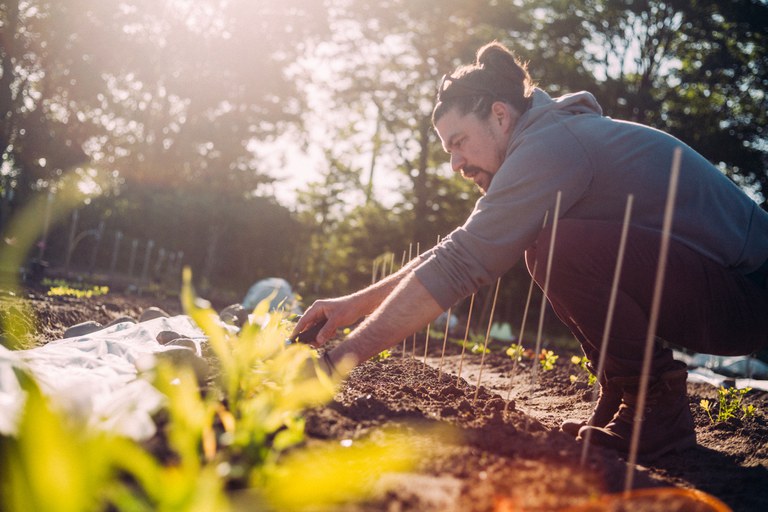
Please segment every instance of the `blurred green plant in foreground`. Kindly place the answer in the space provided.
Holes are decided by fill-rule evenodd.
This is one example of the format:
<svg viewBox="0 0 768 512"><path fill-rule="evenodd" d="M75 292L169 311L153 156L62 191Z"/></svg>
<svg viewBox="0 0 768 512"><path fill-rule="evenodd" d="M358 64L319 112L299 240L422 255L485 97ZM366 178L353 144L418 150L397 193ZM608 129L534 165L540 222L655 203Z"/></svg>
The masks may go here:
<svg viewBox="0 0 768 512"><path fill-rule="evenodd" d="M396 436L382 431L369 440L348 440L333 444L317 442L307 448L304 436L304 410L330 400L339 383L318 369L316 351L305 345L284 343L291 328L282 313L268 313L269 299L261 303L252 314L254 321L235 334L219 321L217 313L193 294L190 271L185 269L181 300L185 310L208 336L213 363L219 370L202 390L192 369L163 362L139 378L150 378L167 399L158 434L145 445L107 432L94 431L58 413L29 375L20 377L27 398L18 426L18 436L0 436L0 493L3 497L3 511L88 511L92 510L161 511L222 511L237 508L265 510L298 510L312 506L313 510L337 503L362 499L373 490L380 475L408 471L422 456L417 437Z"/></svg>
<svg viewBox="0 0 768 512"><path fill-rule="evenodd" d="M21 300L20 274L28 262L29 252L47 228L47 217L40 212L46 212L55 221L61 219L85 198L84 194L79 190L77 176L73 173L66 173L56 185L57 193L53 196L39 194L31 198L27 204L4 225L0 242L0 284L13 306L4 310L0 319L1 345L15 349L31 347L29 338L35 329L36 320L34 314L25 301Z"/></svg>

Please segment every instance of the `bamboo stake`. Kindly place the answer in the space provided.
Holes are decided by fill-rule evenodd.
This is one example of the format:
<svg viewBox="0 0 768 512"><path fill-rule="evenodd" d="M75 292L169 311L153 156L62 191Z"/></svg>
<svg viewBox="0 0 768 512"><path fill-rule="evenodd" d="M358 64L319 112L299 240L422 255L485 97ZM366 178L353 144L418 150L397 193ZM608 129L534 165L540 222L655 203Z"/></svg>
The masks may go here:
<svg viewBox="0 0 768 512"><path fill-rule="evenodd" d="M676 195L682 152L678 146L674 151L664 215L658 264L656 273L647 335L640 381L640 386L633 423L633 429L629 453L628 468L625 481L625 492L629 492L632 488L634 476L634 468L636 464L640 437L649 381L651 360L659 314L660 305L668 254L673 212Z"/></svg>
<svg viewBox="0 0 768 512"><path fill-rule="evenodd" d="M438 382L442 381L441 380L442 369L443 365L449 330L452 311L450 307L447 312L446 321L446 325L444 335L444 340L443 340L441 356L438 371Z"/></svg>
<svg viewBox="0 0 768 512"><path fill-rule="evenodd" d="M416 343L417 335L418 334L414 333L412 339L413 343L412 346L412 350L411 359L414 359L416 356ZM416 253L415 257L419 257L420 253L420 242L417 242L416 247Z"/></svg>
<svg viewBox="0 0 768 512"><path fill-rule="evenodd" d="M475 294L472 294L470 302L466 327L463 341L457 378L457 386L459 385L461 377L463 363L467 342L468 336L475 298Z"/></svg>
<svg viewBox="0 0 768 512"><path fill-rule="evenodd" d="M407 338L406 336L403 340L402 354L402 358L405 358L407 353ZM408 254L408 260L410 263L412 256L412 243L409 243ZM405 266L405 252L404 250L402 259L401 268Z"/></svg>
<svg viewBox="0 0 768 512"><path fill-rule="evenodd" d="M425 346L423 358L423 363L426 364L427 358L428 348L430 335L431 323L428 323L426 329Z"/></svg>
<svg viewBox="0 0 768 512"><path fill-rule="evenodd" d="M429 344L430 334L431 322L427 324L426 331L425 346L423 359L423 363L426 364L427 360L428 348ZM436 245L440 244L440 235L437 235Z"/></svg>
<svg viewBox="0 0 768 512"><path fill-rule="evenodd" d="M496 287L490 313L481 359L477 382L473 402L473 406L477 400L479 392L483 370L483 366L493 321L494 314L500 285L501 277L497 279Z"/></svg>
<svg viewBox="0 0 768 512"><path fill-rule="evenodd" d="M607 348L609 342L615 308L618 292L618 287L623 264L627 235L634 197L631 193L627 198L616 262L606 317L596 371L598 381L604 371ZM592 431L588 429L583 440L581 458L581 466L585 465L590 444ZM592 397L592 403L597 402L600 386L599 381L593 390Z"/></svg>
<svg viewBox="0 0 768 512"><path fill-rule="evenodd" d="M557 193L552 225L552 229L545 276L539 320L535 350L534 355L534 361L532 375L532 385L535 386L538 374L538 365L536 359L539 355L541 348L541 341L543 326L544 316L546 308L548 290L552 264L558 221L560 205L562 193L559 190Z"/></svg>
<svg viewBox="0 0 768 512"><path fill-rule="evenodd" d="M531 271L531 279L525 305L518 338L518 345L522 351L522 347L529 308L535 283L535 276L538 263L538 259L534 259L533 267ZM509 383L507 397L507 402L505 406L505 414L507 411L511 396L511 392L513 384L513 380L516 373L519 358L515 357ZM542 225L542 230L546 227L548 219L549 211L546 211Z"/></svg>

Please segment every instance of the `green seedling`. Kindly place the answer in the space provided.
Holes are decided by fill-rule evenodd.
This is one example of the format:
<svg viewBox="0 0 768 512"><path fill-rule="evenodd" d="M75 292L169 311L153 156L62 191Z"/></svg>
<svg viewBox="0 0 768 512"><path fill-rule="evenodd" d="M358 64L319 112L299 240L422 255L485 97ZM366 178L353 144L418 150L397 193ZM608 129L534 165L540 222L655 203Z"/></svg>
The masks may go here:
<svg viewBox="0 0 768 512"><path fill-rule="evenodd" d="M559 357L551 350L542 349L542 350L539 356L539 361L543 371L549 371L554 369L554 366Z"/></svg>
<svg viewBox="0 0 768 512"><path fill-rule="evenodd" d="M722 386L718 389L718 398L716 404L707 399L700 400L700 406L707 414L712 424L720 423L724 423L738 417L739 411L741 414L741 419L746 420L754 417L758 410L752 405L747 405L743 403L743 398L752 388L748 387L742 388L726 388Z"/></svg>
<svg viewBox="0 0 768 512"><path fill-rule="evenodd" d="M522 360L524 353L524 348L519 344L511 344L509 348L507 348L506 353L513 361L519 362Z"/></svg>
<svg viewBox="0 0 768 512"><path fill-rule="evenodd" d="M492 351L486 347L485 341L485 337L481 334L475 333L470 333L468 339L462 342L463 346L469 349L471 353L476 354L489 353Z"/></svg>
<svg viewBox="0 0 768 512"><path fill-rule="evenodd" d="M754 405L750 404L749 405L743 404L741 408L742 412L742 420L748 420L754 418L757 410Z"/></svg>
<svg viewBox="0 0 768 512"><path fill-rule="evenodd" d="M571 362L581 370L580 375L570 375L569 380L573 383L577 382L582 374L586 374L587 378L587 382L588 386L592 386L596 383L597 379L595 375L588 369L589 359L585 356L580 357L575 355L571 357Z"/></svg>
<svg viewBox="0 0 768 512"><path fill-rule="evenodd" d="M375 358L376 361L381 361L389 358L393 355L392 354L391 350L387 349L378 354Z"/></svg>

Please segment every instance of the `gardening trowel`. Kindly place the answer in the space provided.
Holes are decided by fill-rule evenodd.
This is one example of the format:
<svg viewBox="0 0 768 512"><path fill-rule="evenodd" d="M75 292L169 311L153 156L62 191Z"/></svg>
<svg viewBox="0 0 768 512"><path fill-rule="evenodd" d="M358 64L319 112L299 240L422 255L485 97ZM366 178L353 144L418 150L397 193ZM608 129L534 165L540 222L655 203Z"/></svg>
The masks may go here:
<svg viewBox="0 0 768 512"><path fill-rule="evenodd" d="M305 343L309 344L315 341L316 337L319 332L325 324L326 320L316 323L305 330L292 337L286 338L286 344L299 343Z"/></svg>

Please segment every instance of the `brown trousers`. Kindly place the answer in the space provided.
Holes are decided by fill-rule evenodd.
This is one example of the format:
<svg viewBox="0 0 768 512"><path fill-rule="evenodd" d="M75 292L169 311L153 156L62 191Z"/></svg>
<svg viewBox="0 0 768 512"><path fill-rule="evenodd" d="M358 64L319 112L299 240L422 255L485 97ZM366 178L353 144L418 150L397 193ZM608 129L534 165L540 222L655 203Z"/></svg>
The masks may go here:
<svg viewBox="0 0 768 512"><path fill-rule="evenodd" d="M756 281L721 265L672 239L669 249L657 328L655 336L675 345L703 353L722 355L744 355L768 346L768 290ZM608 222L561 219L558 224L548 294L548 299L558 317L570 328L596 368L605 324L621 232L621 225ZM605 377L635 376L640 374L647 333L661 241L659 233L641 228L629 228L627 241L605 364ZM544 286L551 231L545 228L525 254L529 273L537 260L535 280L540 287ZM652 374L656 375L670 368L673 360L671 351L657 341L653 351Z"/></svg>

